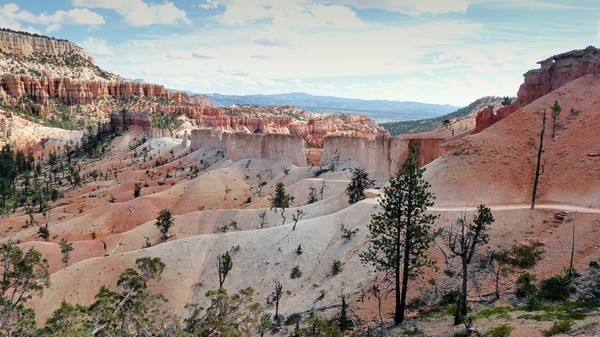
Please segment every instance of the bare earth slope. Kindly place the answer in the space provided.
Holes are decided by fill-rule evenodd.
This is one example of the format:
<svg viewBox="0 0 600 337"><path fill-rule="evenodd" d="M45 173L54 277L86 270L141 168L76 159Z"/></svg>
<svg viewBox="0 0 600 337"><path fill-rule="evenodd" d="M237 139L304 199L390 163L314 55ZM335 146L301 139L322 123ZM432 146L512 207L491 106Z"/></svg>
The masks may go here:
<svg viewBox="0 0 600 337"><path fill-rule="evenodd" d="M507 204L530 203L542 120L541 114L546 108L548 117L542 155L543 174L539 177L538 202L553 203L557 202L597 208L600 204L600 148L598 140L598 131L600 127L600 78L588 74L536 100L480 133L456 141L457 148L450 154L438 159L428 166L425 177L432 185L436 195L453 196L448 198L438 198L437 206L461 206L481 203L492 204ZM556 137L552 139L552 123L550 108L556 99L563 108L557 119Z"/></svg>

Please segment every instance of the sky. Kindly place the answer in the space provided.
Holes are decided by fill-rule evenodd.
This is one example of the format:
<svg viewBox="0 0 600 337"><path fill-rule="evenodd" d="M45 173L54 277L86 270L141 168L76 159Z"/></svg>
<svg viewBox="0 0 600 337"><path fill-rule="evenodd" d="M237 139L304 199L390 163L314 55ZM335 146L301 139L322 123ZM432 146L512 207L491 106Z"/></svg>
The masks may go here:
<svg viewBox="0 0 600 337"><path fill-rule="evenodd" d="M69 40L84 48L100 67L129 79L138 79L196 93L247 94L267 94L296 92L361 99L383 99L457 105L463 106L483 96L515 96L525 72L538 67L536 62L566 51L600 44L600 4L595 0L568 1L534 0L183 0L27 0L19 1L1 0L0 5L0 26Z"/></svg>

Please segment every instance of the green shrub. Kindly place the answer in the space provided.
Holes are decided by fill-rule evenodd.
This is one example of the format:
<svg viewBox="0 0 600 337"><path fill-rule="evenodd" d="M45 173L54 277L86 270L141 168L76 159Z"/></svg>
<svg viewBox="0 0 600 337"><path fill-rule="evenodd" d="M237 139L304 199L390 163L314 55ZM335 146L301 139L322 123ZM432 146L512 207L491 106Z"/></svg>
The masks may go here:
<svg viewBox="0 0 600 337"><path fill-rule="evenodd" d="M334 260L333 262L332 269L332 273L334 276L338 274L342 271L341 262L338 260Z"/></svg>
<svg viewBox="0 0 600 337"><path fill-rule="evenodd" d="M416 309L427 306L427 301L422 297L415 297L408 302L407 307L409 309Z"/></svg>
<svg viewBox="0 0 600 337"><path fill-rule="evenodd" d="M511 326L507 325L502 325L500 326L494 327L488 334L489 337L508 337L512 331L513 329Z"/></svg>
<svg viewBox="0 0 600 337"><path fill-rule="evenodd" d="M537 293L537 287L534 283L536 280L536 276L528 273L524 273L518 277L515 284L516 288L516 296L521 298L528 297Z"/></svg>
<svg viewBox="0 0 600 337"><path fill-rule="evenodd" d="M570 283L564 277L560 276L554 276L547 279L542 280L540 284L540 289L539 293L541 298L546 300L553 301L566 301L574 290Z"/></svg>
<svg viewBox="0 0 600 337"><path fill-rule="evenodd" d="M440 305L456 304L457 300L461 294L459 290L449 290L451 291L444 292L441 297Z"/></svg>
<svg viewBox="0 0 600 337"><path fill-rule="evenodd" d="M526 307L525 307L527 311L537 311L543 309L543 304L539 297L540 296L530 296L527 301L526 303Z"/></svg>
<svg viewBox="0 0 600 337"><path fill-rule="evenodd" d="M295 279L301 277L302 275L302 271L301 271L299 266L297 264L292 270L290 275L291 279Z"/></svg>
<svg viewBox="0 0 600 337"><path fill-rule="evenodd" d="M510 319L510 315L509 314L510 312L518 310L518 308L514 307L491 307L493 308L484 309L477 313L472 315L471 318L475 321L481 319L489 318L493 316L506 319Z"/></svg>
<svg viewBox="0 0 600 337"><path fill-rule="evenodd" d="M569 320L564 320L559 322L555 322L552 327L548 330L544 331L544 337L547 337L552 336L559 333L564 333L568 332L571 328L571 321Z"/></svg>
<svg viewBox="0 0 600 337"><path fill-rule="evenodd" d="M292 325L299 323L301 320L301 314L297 313L294 313L287 317L287 318L283 324L287 326Z"/></svg>
<svg viewBox="0 0 600 337"><path fill-rule="evenodd" d="M532 268L541 258L542 250L539 248L544 245L540 242L533 242L529 245L524 245L520 244L514 245L512 247L508 253L508 258L507 262L511 265L526 269Z"/></svg>

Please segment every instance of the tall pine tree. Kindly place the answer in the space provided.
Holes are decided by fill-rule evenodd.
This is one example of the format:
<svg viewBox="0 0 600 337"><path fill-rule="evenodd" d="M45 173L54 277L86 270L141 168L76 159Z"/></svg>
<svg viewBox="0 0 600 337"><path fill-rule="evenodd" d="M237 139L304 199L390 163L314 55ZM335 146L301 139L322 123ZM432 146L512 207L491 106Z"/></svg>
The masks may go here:
<svg viewBox="0 0 600 337"><path fill-rule="evenodd" d="M390 179L390 185L384 188L384 194L379 201L382 211L372 216L369 226L371 238L367 250L360 254L363 263L372 265L381 271L393 271L395 279L395 313L394 320L395 324L403 323L408 285L409 275L424 266L431 266L435 263L427 257L427 252L433 239L432 230L432 224L438 216L431 214L425 214L428 207L433 205L434 195L427 190L430 186L422 177L424 169L420 168L416 158L411 154L404 166L395 176Z"/></svg>

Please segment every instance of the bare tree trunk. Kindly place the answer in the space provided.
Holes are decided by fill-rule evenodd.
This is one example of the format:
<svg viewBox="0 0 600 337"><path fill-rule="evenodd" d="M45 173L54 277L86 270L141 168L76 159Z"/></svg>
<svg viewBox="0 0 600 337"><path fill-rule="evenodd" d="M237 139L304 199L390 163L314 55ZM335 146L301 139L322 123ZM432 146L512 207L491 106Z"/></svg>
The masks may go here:
<svg viewBox="0 0 600 337"><path fill-rule="evenodd" d="M541 158L541 157L543 150L543 142L545 129L546 119L546 109L544 109L542 124L542 126L540 134L540 143L537 156L537 162L535 175L532 195L531 208L533 210L535 206L537 190L540 172Z"/></svg>
<svg viewBox="0 0 600 337"><path fill-rule="evenodd" d="M572 224L572 241L571 252L569 268L568 273L569 278L569 282L571 282L573 278L574 274L573 263L574 258L575 238L575 217L577 213L575 213L573 217Z"/></svg>

